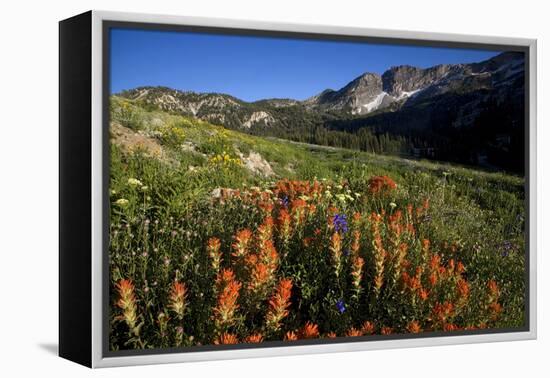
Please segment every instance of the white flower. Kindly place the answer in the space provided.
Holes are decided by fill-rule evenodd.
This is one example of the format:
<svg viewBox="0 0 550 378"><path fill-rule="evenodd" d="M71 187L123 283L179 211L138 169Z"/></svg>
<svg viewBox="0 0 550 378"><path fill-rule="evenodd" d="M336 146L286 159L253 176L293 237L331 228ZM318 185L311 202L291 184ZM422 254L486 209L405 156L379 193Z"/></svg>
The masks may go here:
<svg viewBox="0 0 550 378"><path fill-rule="evenodd" d="M361 194L359 193L354 193L357 198L361 197Z"/></svg>
<svg viewBox="0 0 550 378"><path fill-rule="evenodd" d="M148 186L142 186L141 189L143 191L147 191L149 189Z"/></svg>
<svg viewBox="0 0 550 378"><path fill-rule="evenodd" d="M392 202L389 204L392 209L396 207L398 207L396 206L398 205L393 202Z"/></svg>
<svg viewBox="0 0 550 378"><path fill-rule="evenodd" d="M124 207L128 205L129 203L129 201L128 200L124 198L121 198L116 201L115 200L115 204L120 205L118 206Z"/></svg>
<svg viewBox="0 0 550 378"><path fill-rule="evenodd" d="M143 185L140 180L139 180L135 178L129 178L127 184L128 182L128 185L136 187L138 186L142 186Z"/></svg>
<svg viewBox="0 0 550 378"><path fill-rule="evenodd" d="M346 201L346 196L343 194L337 194L336 197L339 201L344 202Z"/></svg>

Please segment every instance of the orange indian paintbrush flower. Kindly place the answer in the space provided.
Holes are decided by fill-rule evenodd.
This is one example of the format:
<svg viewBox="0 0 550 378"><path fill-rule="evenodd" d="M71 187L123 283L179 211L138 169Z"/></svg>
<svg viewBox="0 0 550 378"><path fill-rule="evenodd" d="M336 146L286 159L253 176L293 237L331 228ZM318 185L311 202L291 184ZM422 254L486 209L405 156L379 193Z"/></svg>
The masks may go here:
<svg viewBox="0 0 550 378"><path fill-rule="evenodd" d="M257 334L253 334L246 337L244 341L246 343L261 343L263 340L263 335L260 333L255 333Z"/></svg>
<svg viewBox="0 0 550 378"><path fill-rule="evenodd" d="M185 312L186 306L187 288L185 284L178 282L174 282L171 287L169 299L169 306L177 315L178 319L182 320Z"/></svg>
<svg viewBox="0 0 550 378"><path fill-rule="evenodd" d="M302 224L305 218L306 214L307 204L304 200L300 199L296 199L291 202L291 213L292 217L294 220L295 228L299 228Z"/></svg>
<svg viewBox="0 0 550 378"><path fill-rule="evenodd" d="M422 242L422 256L423 262L427 262L429 257L430 249L430 240L428 239L423 239Z"/></svg>
<svg viewBox="0 0 550 378"><path fill-rule="evenodd" d="M298 337L295 332L291 331L287 331L284 337L285 342L286 341L294 341L298 340Z"/></svg>
<svg viewBox="0 0 550 378"><path fill-rule="evenodd" d="M383 217L382 214L372 213L370 217L371 225L371 231L373 239L373 250L375 270L374 285L375 295L378 296L382 287L384 279L384 265L386 256L386 252L384 248L380 230L381 225Z"/></svg>
<svg viewBox="0 0 550 378"><path fill-rule="evenodd" d="M259 261L265 264L270 270L272 274L275 271L279 262L279 257L276 249L274 244L272 240L267 240L259 246Z"/></svg>
<svg viewBox="0 0 550 378"><path fill-rule="evenodd" d="M119 298L117 302L117 306L122 310L122 315L117 318L123 320L124 320L128 326L131 332L137 336L139 333L139 327L137 324L138 318L137 311L137 307L134 286L131 280L127 279L121 279L115 286L117 291L119 295Z"/></svg>
<svg viewBox="0 0 550 378"><path fill-rule="evenodd" d="M385 194L397 188L397 184L389 177L384 175L385 176L374 176L370 178L368 183L369 191L373 194Z"/></svg>
<svg viewBox="0 0 550 378"><path fill-rule="evenodd" d="M375 329L375 327L373 323L369 321L365 321L362 325L361 330L364 335L370 335L374 333Z"/></svg>
<svg viewBox="0 0 550 378"><path fill-rule="evenodd" d="M403 270L403 262L405 261L407 254L408 249L408 245L405 243L401 243L398 247L396 252L395 253L393 261L393 278L392 276L393 281L391 281L395 284L398 280L401 275L401 273Z"/></svg>
<svg viewBox="0 0 550 378"><path fill-rule="evenodd" d="M421 289L421 285L420 278L416 276L410 276L407 272L403 272L402 274L402 278L403 282L408 289L412 292L416 292L417 290Z"/></svg>
<svg viewBox="0 0 550 378"><path fill-rule="evenodd" d="M429 291L423 288L421 288L418 293L419 296L422 301L426 301L428 299L429 295Z"/></svg>
<svg viewBox="0 0 550 378"><path fill-rule="evenodd" d="M250 274L250 281L247 288L253 292L258 292L271 280L271 276L269 267L265 264L261 262L255 262L253 266L252 265L252 270ZM253 259L249 259L249 263L252 262Z"/></svg>
<svg viewBox="0 0 550 378"><path fill-rule="evenodd" d="M491 315L491 320L496 320L501 312L503 307L498 302L500 294L500 290L495 280L491 280L488 282L489 296L489 302L488 307L490 311Z"/></svg>
<svg viewBox="0 0 550 378"><path fill-rule="evenodd" d="M497 302L494 302L489 304L489 308L491 315L491 320L493 320L493 321L497 319L499 314L502 312L502 305Z"/></svg>
<svg viewBox="0 0 550 378"><path fill-rule="evenodd" d="M232 255L236 257L243 257L247 254L249 247L252 235L251 229L244 229L239 231L238 231L234 238L235 241L232 245L234 251Z"/></svg>
<svg viewBox="0 0 550 378"><path fill-rule="evenodd" d="M224 269L217 281L219 294L216 307L214 309L214 315L217 328L223 328L232 324L235 319L235 312L239 307L238 303L239 294L241 287L241 283L237 281L234 277L233 271L230 269Z"/></svg>
<svg viewBox="0 0 550 378"><path fill-rule="evenodd" d="M221 265L221 259L222 261L220 247L221 244L219 239L214 237L208 240L207 245L207 252L211 260L211 264L212 268L216 274L218 273Z"/></svg>
<svg viewBox="0 0 550 378"><path fill-rule="evenodd" d="M283 242L283 243L287 243L290 237L291 231L291 219L290 215L286 209L281 209L279 213L278 219L279 236Z"/></svg>
<svg viewBox="0 0 550 378"><path fill-rule="evenodd" d="M435 271L436 272L440 271L441 263L441 257L440 255L436 253L431 256L430 263L430 267L431 271Z"/></svg>
<svg viewBox="0 0 550 378"><path fill-rule="evenodd" d="M357 256L353 258L351 270L352 282L356 296L357 294L358 296L361 291L361 286L362 274L364 263L364 259L358 256Z"/></svg>
<svg viewBox="0 0 550 378"><path fill-rule="evenodd" d="M308 321L300 331L300 338L306 339L317 338L319 337L319 334L318 325L310 322Z"/></svg>
<svg viewBox="0 0 550 378"><path fill-rule="evenodd" d="M257 239L257 253L249 253L245 259L246 268L249 273L249 278L248 289L255 294L266 295L265 290L272 286L279 261L279 258L273 242L271 239L271 218L269 217L264 224L259 227Z"/></svg>
<svg viewBox="0 0 550 378"><path fill-rule="evenodd" d="M272 212L274 207L273 203L270 201L260 201L258 204L258 208L260 208L264 213L264 214L269 216Z"/></svg>
<svg viewBox="0 0 550 378"><path fill-rule="evenodd" d="M418 321L412 321L408 323L407 327L407 331L411 333L418 333L422 332L422 330Z"/></svg>
<svg viewBox="0 0 550 378"><path fill-rule="evenodd" d="M435 271L430 274L429 279L430 284L432 287L436 285L438 281L438 275Z"/></svg>
<svg viewBox="0 0 550 378"><path fill-rule="evenodd" d="M272 217L271 216L267 216L264 220L264 222L259 226L257 230L257 234L258 244L261 245L267 241L272 239L273 230L273 226L274 222Z"/></svg>
<svg viewBox="0 0 550 378"><path fill-rule="evenodd" d="M353 327L346 332L346 336L351 337L355 337L362 336L363 334L361 331Z"/></svg>
<svg viewBox="0 0 550 378"><path fill-rule="evenodd" d="M215 341L214 339L214 344L219 345L233 344L237 344L239 341L236 335L229 333L222 333Z"/></svg>
<svg viewBox="0 0 550 378"><path fill-rule="evenodd" d="M467 299L468 295L469 295L470 289L468 282L462 278L460 278L457 282L457 289L459 297L459 298L464 300Z"/></svg>
<svg viewBox="0 0 550 378"><path fill-rule="evenodd" d="M386 253L383 247L380 235L377 235L374 240L374 253L375 273L374 286L376 295L378 296L382 287L384 279L384 265L385 257Z"/></svg>
<svg viewBox="0 0 550 378"><path fill-rule="evenodd" d="M443 325L443 330L448 332L449 331L455 331L461 329L456 325L451 323L447 323Z"/></svg>
<svg viewBox="0 0 550 378"><path fill-rule="evenodd" d="M404 227L401 222L402 218L402 211L400 210L396 210L393 214L388 217L388 227L390 231L392 231L393 234L395 238L399 238L399 237L403 231Z"/></svg>
<svg viewBox="0 0 550 378"><path fill-rule="evenodd" d="M351 252L353 256L357 256L359 254L360 246L360 241L361 235L360 231L356 230L355 229L352 233L352 237Z"/></svg>
<svg viewBox="0 0 550 378"><path fill-rule="evenodd" d="M360 212L355 212L352 217L352 226L356 229L358 229L360 225L362 220L362 216Z"/></svg>
<svg viewBox="0 0 550 378"><path fill-rule="evenodd" d="M280 330L281 322L288 314L288 308L290 305L290 301L292 286L292 281L289 279L282 279L279 283L273 295L269 301L269 309L266 315L266 327L272 331L276 331Z"/></svg>
<svg viewBox="0 0 550 378"><path fill-rule="evenodd" d="M389 335L393 333L393 329L392 328L387 326L383 326L382 328L381 326L381 331L380 331L382 335Z"/></svg>
<svg viewBox="0 0 550 378"><path fill-rule="evenodd" d="M499 296L500 295L498 286L495 280L490 280L488 283L488 287L490 295L495 298Z"/></svg>
<svg viewBox="0 0 550 378"><path fill-rule="evenodd" d="M332 262L335 269L335 273L337 277L339 276L341 269L342 245L342 235L338 232L334 232L331 238L330 243L329 249L331 253Z"/></svg>
<svg viewBox="0 0 550 378"><path fill-rule="evenodd" d="M226 268L221 271L217 274L215 282L216 290L220 290L224 287L230 282L235 280L235 275L232 269L228 268Z"/></svg>
<svg viewBox="0 0 550 378"><path fill-rule="evenodd" d="M443 303L436 303L433 309L432 317L436 325L445 325L450 318L454 315L454 305L450 302L447 301Z"/></svg>

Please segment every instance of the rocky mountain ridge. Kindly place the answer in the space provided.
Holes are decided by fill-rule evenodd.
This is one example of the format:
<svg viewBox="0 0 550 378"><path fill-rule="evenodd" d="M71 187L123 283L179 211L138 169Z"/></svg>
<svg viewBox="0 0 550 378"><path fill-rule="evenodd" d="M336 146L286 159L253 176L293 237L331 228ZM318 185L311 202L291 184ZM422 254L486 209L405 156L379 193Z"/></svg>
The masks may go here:
<svg viewBox="0 0 550 378"><path fill-rule="evenodd" d="M524 69L523 55L519 53L503 53L484 62L469 64L444 64L424 69L407 65L391 67L381 75L374 73L366 73L355 79L338 91L326 90L304 102L311 108L318 107L335 110L343 110L356 115L364 115L386 108L395 103L399 105L410 104L419 98L431 97L453 91L464 92L486 89L494 89L506 83L506 81L522 74Z"/></svg>
<svg viewBox="0 0 550 378"><path fill-rule="evenodd" d="M506 52L482 62L466 64L443 64L428 68L421 68L405 65L391 67L381 75L367 72L351 81L339 90L328 89L303 101L291 99L268 99L251 102L245 102L230 95L217 93L198 93L162 87L142 87L123 92L118 95L155 106L163 110L196 117L211 122L235 128L250 128L254 126L267 126L277 124L276 109L291 107L296 107L298 111L321 112L339 112L349 116L364 116L382 110L397 110L404 106L412 106L421 100L449 93L469 93L482 90L489 90L498 93L511 82L524 74L524 61L522 53Z"/></svg>

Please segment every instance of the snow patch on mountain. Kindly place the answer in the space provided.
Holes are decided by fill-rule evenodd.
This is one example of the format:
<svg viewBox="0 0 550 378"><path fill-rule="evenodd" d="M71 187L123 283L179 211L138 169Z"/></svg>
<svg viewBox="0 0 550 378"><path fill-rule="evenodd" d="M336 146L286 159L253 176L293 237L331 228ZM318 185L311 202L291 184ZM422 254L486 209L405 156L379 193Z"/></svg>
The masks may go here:
<svg viewBox="0 0 550 378"><path fill-rule="evenodd" d="M419 93L421 91L425 89L426 88L420 88L415 90L409 91L402 91L397 98L399 100L412 97Z"/></svg>
<svg viewBox="0 0 550 378"><path fill-rule="evenodd" d="M357 113L361 113L366 111L368 113L378 109L382 104L384 100L384 98L389 95L384 91L379 94L371 101L369 103L363 104L358 110L357 108ZM363 109L360 108L362 107Z"/></svg>

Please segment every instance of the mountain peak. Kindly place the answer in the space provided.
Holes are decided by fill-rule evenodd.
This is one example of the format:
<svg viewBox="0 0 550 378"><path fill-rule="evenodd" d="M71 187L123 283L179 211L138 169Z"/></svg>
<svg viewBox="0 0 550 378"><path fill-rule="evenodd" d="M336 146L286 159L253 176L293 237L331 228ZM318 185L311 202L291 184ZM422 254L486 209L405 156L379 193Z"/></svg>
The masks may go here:
<svg viewBox="0 0 550 378"><path fill-rule="evenodd" d="M381 76L375 73L367 72L366 72L356 78L346 85L343 89L354 86L367 86L378 85L381 81Z"/></svg>
<svg viewBox="0 0 550 378"><path fill-rule="evenodd" d="M393 66L382 75L383 89L389 94L396 97L401 96L403 92L411 92L417 89L425 83L419 83L419 82L423 76L423 69L408 65L402 65L398 66Z"/></svg>
<svg viewBox="0 0 550 378"><path fill-rule="evenodd" d="M366 72L357 77L342 88L336 91L329 89L325 90L319 94L310 98L304 102L309 107L322 106L328 109L348 111L355 114L359 114L364 112L362 106L370 103L376 100L377 96L379 96L382 90L382 83L381 76L375 73Z"/></svg>
<svg viewBox="0 0 550 378"><path fill-rule="evenodd" d="M393 72L409 72L421 70L421 68L415 66L404 64L406 65L400 65L392 66L387 70L384 72L387 73L388 71Z"/></svg>

